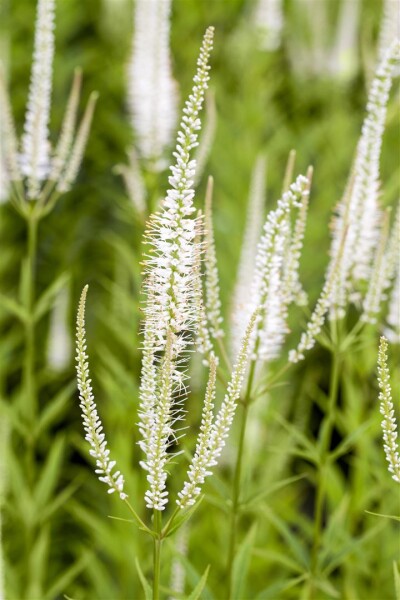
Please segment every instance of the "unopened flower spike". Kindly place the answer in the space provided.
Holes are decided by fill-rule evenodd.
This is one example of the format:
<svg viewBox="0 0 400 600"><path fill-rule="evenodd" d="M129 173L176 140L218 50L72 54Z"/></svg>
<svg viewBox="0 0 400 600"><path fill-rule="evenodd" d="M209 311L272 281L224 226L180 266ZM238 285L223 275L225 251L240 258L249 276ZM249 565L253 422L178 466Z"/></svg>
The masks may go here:
<svg viewBox="0 0 400 600"><path fill-rule="evenodd" d="M210 359L210 373L203 410L201 428L193 458L187 474L187 479L178 495L177 504L182 509L194 505L201 491L201 487L206 477L212 474L211 468L216 466L223 449L232 424L243 383L249 355L250 338L258 316L258 310L251 317L242 340L241 346L227 391L221 406L214 419L213 412L215 397L216 362L213 354Z"/></svg>
<svg viewBox="0 0 400 600"><path fill-rule="evenodd" d="M381 424L383 435L384 449L389 471L396 482L400 484L400 464L399 449L397 439L397 426L392 399L392 394L388 364L388 358L387 354L388 344L386 337L381 336L378 357L378 382L380 391L379 395L380 407L380 412L383 417Z"/></svg>
<svg viewBox="0 0 400 600"><path fill-rule="evenodd" d="M80 299L77 318L76 339L76 349L77 375L80 404L82 415L84 429L86 433L85 438L90 444L90 454L96 461L96 467L95 471L100 481L105 483L108 487L108 494L116 492L122 500L126 499L127 495L124 491L124 478L120 471L113 471L116 463L110 459L110 454L100 418L99 418L92 390L89 372L88 357L86 352L85 315L85 305L88 288L88 286L85 286Z"/></svg>
<svg viewBox="0 0 400 600"><path fill-rule="evenodd" d="M252 338L252 360L258 360L269 361L278 356L288 329L287 324L287 317L288 305L286 301L287 291L283 288L285 257L290 238L290 217L292 209L301 207L302 197L309 194L309 182L307 178L300 175L278 202L277 208L269 213L264 227L264 231L257 249L256 266L251 291L252 304L248 307L249 312L259 305L261 312Z"/></svg>
<svg viewBox="0 0 400 600"><path fill-rule="evenodd" d="M211 336L216 339L224 336L224 332L222 328L223 319L221 313L221 306L218 269L214 235L212 213L213 179L210 175L208 180L205 205L205 278L206 300L206 310L209 323Z"/></svg>

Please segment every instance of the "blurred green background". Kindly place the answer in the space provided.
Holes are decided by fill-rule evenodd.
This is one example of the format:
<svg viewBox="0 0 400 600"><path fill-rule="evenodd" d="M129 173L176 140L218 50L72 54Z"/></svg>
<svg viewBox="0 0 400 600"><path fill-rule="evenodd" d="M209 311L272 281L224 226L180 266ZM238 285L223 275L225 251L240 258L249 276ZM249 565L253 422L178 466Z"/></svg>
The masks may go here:
<svg viewBox="0 0 400 600"><path fill-rule="evenodd" d="M210 157L196 196L197 207L202 207L207 175L215 176L214 217L224 313L228 314L243 231L251 173L259 152L267 154L267 207L273 207L280 194L287 157L291 148L297 149L296 173L304 173L310 163L314 168L310 212L301 267L302 279L312 305L320 291L328 258L330 217L343 192L364 117L368 86L374 70L382 6L379 0L361 0L358 31L348 73L314 73L312 66L314 41L303 0L286 1L282 45L272 53L260 48L251 18L254 5L250 0L173 0L171 40L174 72L182 103L189 91L202 35L209 24L215 25L215 47L212 58L211 85L216 95L217 129ZM57 0L56 45L51 132L58 133L74 68L81 65L84 74L82 107L92 89L101 93L78 182L40 225L37 271L37 296L65 271L69 276L68 328L72 339L77 301L83 284L90 283L87 315L88 341L97 401L113 451L128 479L129 494L139 504L145 481L139 469L136 425L137 397L140 366L139 307L142 222L136 216L115 166L126 162L126 152L134 138L126 109L127 71L133 28L132 0ZM139 556L145 572L150 563L150 549L134 529L105 517L110 514L123 515L116 499L109 499L88 466L75 390L72 349L69 365L55 373L47 361L49 321L47 315L38 325L36 359L42 412L50 405L56 407L37 442L35 454L39 474L53 444L60 442L60 458L56 460L51 496L67 491L50 513L37 523L39 508L21 483L24 471L18 464L19 453L24 451L17 422L21 415L9 416L14 430L8 463L9 498L4 510L3 543L6 560L6 578L10 598L62 598L65 592L73 598L137 598L142 596L134 563ZM17 129L21 133L28 90L36 6L34 0L0 0L1 32ZM366 548L360 546L345 569L348 588L339 587L339 597L378 600L377 591L384 588L385 598L394 597L387 565L396 551L396 535L386 533ZM327 388L328 355L318 348L308 363L295 370L282 410L299 422L315 432L322 414L311 406L312 390ZM16 298L26 238L25 224L7 203L0 207L1 292ZM216 510L194 524L186 575L192 583L209 562L218 564L224 544L224 517L212 492L209 497ZM6 311L0 313L1 343L0 389L6 404L12 405L19 393L23 342L20 326ZM399 195L399 89L395 84L395 100L391 102L382 155L382 203L394 204ZM256 480L266 486L289 467L285 475L302 472L302 465L289 463L286 438L273 427L261 443L271 451L254 469ZM304 484L298 497L292 489L276 500L297 525L300 538L312 501L311 487ZM349 375L348 386L355 386L357 397L373 398L375 349L369 348L362 365L355 363L355 382ZM251 598L270 576L290 572L290 565L275 562L260 551L254 558ZM328 18L322 41L328 48L334 41L340 0L313 0L324 5ZM285 555L286 539L264 524L270 550ZM381 454L375 459L379 492L391 487ZM200 375L196 376L189 421L198 424ZM227 486L232 448L227 450L225 475L208 489ZM155 184L161 198L166 191L168 172L161 173ZM341 498L347 482L339 474L332 497ZM31 519L39 533L34 543L27 539ZM292 340L296 340L305 317L299 313ZM265 597L299 598L296 586L294 591ZM370 528L379 536L385 525L373 521ZM297 47L302 47L306 63L296 63ZM218 570L213 571L209 583L218 590ZM374 440L380 435L378 415L371 433ZM374 545L385 541L380 558L374 554ZM387 510L397 504L389 498ZM265 426L272 418L264 413ZM168 581L168 566L163 577Z"/></svg>

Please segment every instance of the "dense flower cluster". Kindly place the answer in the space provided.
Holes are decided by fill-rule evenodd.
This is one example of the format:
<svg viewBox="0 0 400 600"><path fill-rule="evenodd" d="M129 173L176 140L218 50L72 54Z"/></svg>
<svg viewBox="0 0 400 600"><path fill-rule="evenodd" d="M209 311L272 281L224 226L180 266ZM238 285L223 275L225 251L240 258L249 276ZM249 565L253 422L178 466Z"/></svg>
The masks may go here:
<svg viewBox="0 0 400 600"><path fill-rule="evenodd" d="M208 59L212 48L213 28L209 28L206 32L198 61L198 69L194 79L194 87L185 105L175 153L176 164L171 167L172 175L168 178L171 186L163 203L162 211L152 217L148 233L151 252L146 261L147 271L151 276L146 285L149 297L145 310L146 318L150 319L153 329L156 334L159 349L164 349L168 330L175 334L174 344L180 343L184 348L187 331L193 330L196 319L196 310L194 301L196 246L195 242L196 232L196 219L192 217L195 210L193 205L194 191L192 187L195 168L195 161L191 159L190 152L197 144L197 133L201 126L200 120L198 116L202 106L209 79Z"/></svg>

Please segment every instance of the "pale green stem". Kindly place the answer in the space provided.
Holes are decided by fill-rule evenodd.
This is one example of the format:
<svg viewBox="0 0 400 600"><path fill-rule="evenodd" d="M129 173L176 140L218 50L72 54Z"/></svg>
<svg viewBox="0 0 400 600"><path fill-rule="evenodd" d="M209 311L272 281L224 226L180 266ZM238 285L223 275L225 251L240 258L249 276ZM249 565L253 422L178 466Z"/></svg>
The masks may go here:
<svg viewBox="0 0 400 600"><path fill-rule="evenodd" d="M153 570L153 600L159 600L160 577L161 557L161 550L162 538L161 534L162 528L162 516L160 510L154 510L154 527L156 535L154 538Z"/></svg>
<svg viewBox="0 0 400 600"><path fill-rule="evenodd" d="M32 212L28 217L27 266L26 297L23 299L26 309L27 316L25 326L25 347L24 370L24 385L27 413L33 426L35 422L37 409L37 399L34 367L35 357L35 334L34 313L35 291L35 278L37 243L37 234L38 222L35 215Z"/></svg>
<svg viewBox="0 0 400 600"><path fill-rule="evenodd" d="M326 496L326 483L327 467L329 462L330 448L335 421L339 384L340 376L341 356L339 350L339 340L335 334L336 342L333 352L330 382L330 391L327 412L321 427L320 444L320 461L318 466L317 483L317 490L314 515L314 528L313 543L311 555L311 571L314 577L316 573L318 554L320 548L324 507ZM313 593L313 585L310 586L311 598Z"/></svg>
<svg viewBox="0 0 400 600"><path fill-rule="evenodd" d="M234 475L232 497L232 502L230 520L230 527L228 549L227 577L228 589L228 598L232 597L232 585L233 567L235 556L236 537L238 522L240 503L241 481L244 452L244 446L249 407L250 403L256 364L254 360L251 364L247 387L245 397L241 403L243 410L237 455Z"/></svg>

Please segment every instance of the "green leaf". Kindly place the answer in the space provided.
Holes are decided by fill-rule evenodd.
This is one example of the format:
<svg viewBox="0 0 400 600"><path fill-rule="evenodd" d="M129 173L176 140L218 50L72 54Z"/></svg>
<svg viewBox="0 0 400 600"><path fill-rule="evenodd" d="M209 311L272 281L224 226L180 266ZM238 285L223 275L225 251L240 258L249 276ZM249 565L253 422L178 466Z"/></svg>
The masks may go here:
<svg viewBox="0 0 400 600"><path fill-rule="evenodd" d="M282 597L280 593L288 590L293 587L294 587L308 579L309 575L307 572L294 578L282 580L268 586L261 591L255 598L255 600L276 600Z"/></svg>
<svg viewBox="0 0 400 600"><path fill-rule="evenodd" d="M16 301L8 297L3 294L0 294L0 306L6 311L10 313L19 319L24 324L28 319L28 314L25 308L20 304Z"/></svg>
<svg viewBox="0 0 400 600"><path fill-rule="evenodd" d="M83 571L87 564L90 556L90 552L88 551L78 560L70 567L63 572L61 576L54 581L51 586L46 592L44 600L52 600L58 596L79 574L79 573Z"/></svg>
<svg viewBox="0 0 400 600"><path fill-rule="evenodd" d="M29 580L30 584L27 593L27 598L38 598L42 597L43 582L45 578L45 572L48 561L48 551L50 536L48 527L42 528L38 537L35 542L34 546L29 555L29 569L30 575Z"/></svg>
<svg viewBox="0 0 400 600"><path fill-rule="evenodd" d="M150 585L146 579L143 573L138 560L136 557L135 562L136 567L139 577L140 581L142 585L145 596L145 600L151 600L152 596L152 590Z"/></svg>
<svg viewBox="0 0 400 600"><path fill-rule="evenodd" d="M247 596L244 594L246 581L249 568L252 550L253 548L256 531L256 524L254 524L242 543L236 556L234 561L232 579L232 596L233 600L241 600Z"/></svg>
<svg viewBox="0 0 400 600"><path fill-rule="evenodd" d="M52 516L58 509L64 505L67 501L76 491L80 487L81 483L80 481L75 481L68 486L64 489L56 496L54 500L47 504L47 506L41 510L39 517L40 517L40 522L44 522Z"/></svg>
<svg viewBox="0 0 400 600"><path fill-rule="evenodd" d="M56 485L61 468L65 446L65 438L63 434L60 434L51 445L51 448L44 466L41 471L40 478L34 492L34 499L38 509L38 516L40 515L40 511L46 506Z"/></svg>
<svg viewBox="0 0 400 600"><path fill-rule="evenodd" d="M206 569L198 583L190 595L188 596L188 600L198 600L206 584L210 567L210 565L208 565Z"/></svg>
<svg viewBox="0 0 400 600"><path fill-rule="evenodd" d="M35 433L36 437L40 437L43 432L56 422L58 418L62 415L64 409L71 398L72 394L76 387L75 381L72 381L65 385L63 389L51 399L43 410L38 422Z"/></svg>
<svg viewBox="0 0 400 600"><path fill-rule="evenodd" d="M194 513L202 502L204 496L201 496L194 506L192 506L189 510L185 511L180 511L184 513L174 519L171 525L166 532L163 532L163 536L166 538L170 536L184 524Z"/></svg>
<svg viewBox="0 0 400 600"><path fill-rule="evenodd" d="M287 478L272 485L268 488L256 493L245 500L242 505L242 508L246 509L259 502L277 491L288 485L306 477L306 474L301 474Z"/></svg>
<svg viewBox="0 0 400 600"><path fill-rule="evenodd" d="M47 312L49 311L52 306L54 300L58 293L65 285L69 278L69 273L62 273L43 293L37 301L34 310L34 320L37 321Z"/></svg>
<svg viewBox="0 0 400 600"><path fill-rule="evenodd" d="M356 429L341 442L334 451L330 454L330 459L333 463L341 456L347 453L358 438L367 430L372 426L372 422L365 422Z"/></svg>
<svg viewBox="0 0 400 600"><path fill-rule="evenodd" d="M394 578L395 586L395 592L396 600L400 600L400 574L396 563L394 560L393 565Z"/></svg>
<svg viewBox="0 0 400 600"><path fill-rule="evenodd" d="M309 555L304 546L300 541L298 536L293 532L291 530L285 522L279 517L268 507L264 505L261 505L260 510L267 519L278 531L286 542L293 555L302 566L307 569L309 564Z"/></svg>

